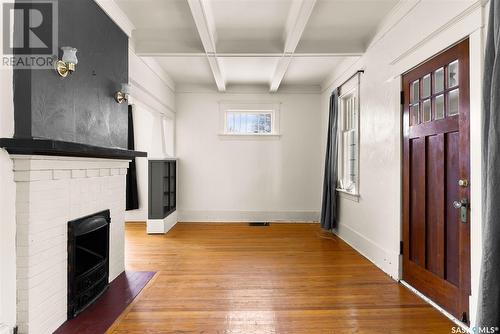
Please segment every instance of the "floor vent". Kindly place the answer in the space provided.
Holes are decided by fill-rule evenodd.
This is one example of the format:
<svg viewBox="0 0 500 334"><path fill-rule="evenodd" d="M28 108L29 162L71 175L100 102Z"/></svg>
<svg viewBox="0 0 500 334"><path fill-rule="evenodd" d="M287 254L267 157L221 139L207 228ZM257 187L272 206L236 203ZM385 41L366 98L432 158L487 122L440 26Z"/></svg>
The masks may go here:
<svg viewBox="0 0 500 334"><path fill-rule="evenodd" d="M268 222L253 222L249 223L249 226L270 226L270 223Z"/></svg>

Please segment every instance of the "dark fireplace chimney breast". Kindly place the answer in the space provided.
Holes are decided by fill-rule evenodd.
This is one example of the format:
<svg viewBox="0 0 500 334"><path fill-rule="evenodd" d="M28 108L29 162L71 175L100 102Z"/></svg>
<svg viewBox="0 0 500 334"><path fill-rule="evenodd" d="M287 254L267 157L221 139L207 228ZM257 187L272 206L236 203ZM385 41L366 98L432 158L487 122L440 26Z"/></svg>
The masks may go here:
<svg viewBox="0 0 500 334"><path fill-rule="evenodd" d="M97 299L98 299L107 288L109 283L109 249L110 211L106 210L68 222L68 319L74 318Z"/></svg>

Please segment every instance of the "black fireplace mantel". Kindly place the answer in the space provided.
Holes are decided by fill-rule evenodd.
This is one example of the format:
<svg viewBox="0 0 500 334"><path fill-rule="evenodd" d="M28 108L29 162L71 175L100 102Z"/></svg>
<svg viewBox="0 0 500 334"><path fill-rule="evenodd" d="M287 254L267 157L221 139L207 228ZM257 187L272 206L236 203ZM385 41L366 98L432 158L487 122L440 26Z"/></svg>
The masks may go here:
<svg viewBox="0 0 500 334"><path fill-rule="evenodd" d="M32 139L10 138L0 138L0 147L4 148L9 154L32 155L65 156L76 157L104 158L111 159L120 159L129 160L138 157L147 157L147 152L128 150L117 148L111 148L95 146L85 144L62 141L46 139Z"/></svg>

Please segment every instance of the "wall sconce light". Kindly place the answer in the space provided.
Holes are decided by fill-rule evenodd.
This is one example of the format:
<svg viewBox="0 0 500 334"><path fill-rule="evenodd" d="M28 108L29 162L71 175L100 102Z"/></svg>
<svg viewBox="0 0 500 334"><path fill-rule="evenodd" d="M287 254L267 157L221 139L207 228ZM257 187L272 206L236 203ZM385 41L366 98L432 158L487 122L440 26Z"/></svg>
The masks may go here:
<svg viewBox="0 0 500 334"><path fill-rule="evenodd" d="M65 77L70 73L74 72L76 69L76 65L78 62L77 56L76 55L77 49L72 47L60 47L63 52L62 60L58 60L56 63L56 70L61 77Z"/></svg>
<svg viewBox="0 0 500 334"><path fill-rule="evenodd" d="M116 92L114 97L115 97L116 102L121 103L125 102L123 101L128 101L130 97L130 88L129 84L125 83L124 82L121 86L121 90L120 90Z"/></svg>

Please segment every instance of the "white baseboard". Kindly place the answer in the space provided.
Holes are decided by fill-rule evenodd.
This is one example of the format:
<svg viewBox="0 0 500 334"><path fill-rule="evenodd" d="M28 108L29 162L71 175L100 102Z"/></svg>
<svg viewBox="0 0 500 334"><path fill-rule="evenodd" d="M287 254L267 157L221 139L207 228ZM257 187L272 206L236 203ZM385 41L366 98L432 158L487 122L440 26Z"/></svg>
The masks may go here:
<svg viewBox="0 0 500 334"><path fill-rule="evenodd" d="M345 224L339 224L336 230L333 231L334 233L361 254L394 279L399 280L399 252L392 252L387 250Z"/></svg>
<svg viewBox="0 0 500 334"><path fill-rule="evenodd" d="M178 216L177 211L172 212L170 215L163 219L148 219L147 222L147 233L150 234L164 234L166 233L176 224L178 220Z"/></svg>
<svg viewBox="0 0 500 334"><path fill-rule="evenodd" d="M12 334L13 332L13 328L11 328L11 327L4 324L1 324L0 322L0 334Z"/></svg>
<svg viewBox="0 0 500 334"><path fill-rule="evenodd" d="M317 211L201 211L179 210L178 221L185 222L259 222L263 221L268 222L318 222L320 213Z"/></svg>
<svg viewBox="0 0 500 334"><path fill-rule="evenodd" d="M147 220L148 214L146 210L139 209L135 210L125 211L125 221L135 221L133 222L145 221Z"/></svg>

